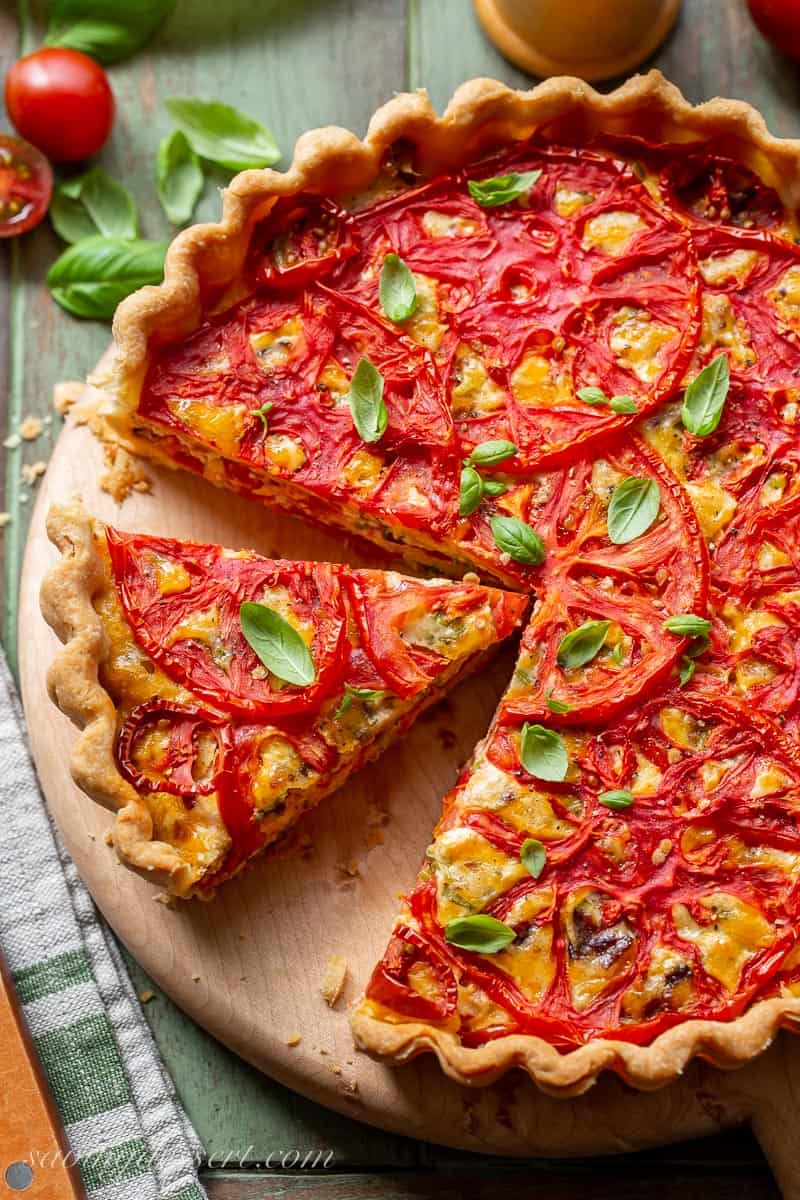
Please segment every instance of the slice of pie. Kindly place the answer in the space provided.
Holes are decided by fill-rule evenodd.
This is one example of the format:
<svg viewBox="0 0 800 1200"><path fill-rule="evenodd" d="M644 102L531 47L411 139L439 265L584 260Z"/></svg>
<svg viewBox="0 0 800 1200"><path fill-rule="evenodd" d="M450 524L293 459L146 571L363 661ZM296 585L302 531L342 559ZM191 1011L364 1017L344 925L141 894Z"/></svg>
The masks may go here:
<svg viewBox="0 0 800 1200"><path fill-rule="evenodd" d="M71 758L75 781L95 799L118 811L113 838L121 859L181 896L207 895L293 826L299 817L407 730L417 715L483 661L488 651L520 625L528 599L467 581L418 580L393 572L351 569L335 564L268 560L253 553L122 532L93 521L78 504L51 509L47 530L64 557L43 583L42 604L45 616L67 646L51 668L48 681L52 698L84 731Z"/></svg>

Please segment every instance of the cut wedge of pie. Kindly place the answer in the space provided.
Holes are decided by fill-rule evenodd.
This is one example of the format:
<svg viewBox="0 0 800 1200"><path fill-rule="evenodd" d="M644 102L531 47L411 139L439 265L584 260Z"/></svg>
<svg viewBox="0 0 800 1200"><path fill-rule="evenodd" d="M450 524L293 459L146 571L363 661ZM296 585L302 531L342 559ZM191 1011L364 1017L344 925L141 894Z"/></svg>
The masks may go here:
<svg viewBox="0 0 800 1200"><path fill-rule="evenodd" d="M746 1060L800 1015L800 952L797 948L800 784L800 245L800 147L770 137L757 113L736 101L714 101L694 109L655 71L603 96L577 80L553 79L524 94L485 79L463 86L441 118L423 93L398 97L375 115L364 141L331 128L302 137L289 172L245 172L226 191L222 224L185 230L169 250L164 284L128 299L115 318L116 363L100 378L93 428L108 442L313 519L458 577L466 569L535 599L515 672L487 735L450 796L421 872L353 1018L358 1045L393 1062L432 1050L454 1079L483 1084L517 1064L552 1092L580 1092L607 1066L643 1088L671 1080L695 1053L726 1066ZM219 669L201 648L190 655L204 696L219 683ZM265 689L225 667L239 706ZM160 633L158 669L178 654Z"/></svg>
<svg viewBox="0 0 800 1200"><path fill-rule="evenodd" d="M416 580L394 572L351 569L334 564L269 560L250 552L126 533L92 521L78 504L52 509L47 529L65 557L44 583L43 613L68 646L50 669L48 684L54 700L85 729L71 758L74 778L94 798L118 811L113 837L121 859L181 896L207 895L290 829L299 817L407 730L420 711L440 698L521 623L528 599L469 581Z"/></svg>

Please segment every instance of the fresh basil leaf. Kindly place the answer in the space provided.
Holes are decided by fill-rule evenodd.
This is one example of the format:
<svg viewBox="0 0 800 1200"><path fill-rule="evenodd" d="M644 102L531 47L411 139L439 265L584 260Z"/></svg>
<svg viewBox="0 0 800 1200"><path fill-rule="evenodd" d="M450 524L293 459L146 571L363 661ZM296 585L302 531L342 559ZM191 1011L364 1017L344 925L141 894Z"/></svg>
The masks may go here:
<svg viewBox="0 0 800 1200"><path fill-rule="evenodd" d="M683 655L681 661L682 665L679 674L680 686L683 687L690 681L694 674L696 669L696 664L693 658Z"/></svg>
<svg viewBox="0 0 800 1200"><path fill-rule="evenodd" d="M588 386L578 390L577 394L580 399L585 403L593 406L608 405L609 401L604 391L598 387L594 386Z"/></svg>
<svg viewBox="0 0 800 1200"><path fill-rule="evenodd" d="M383 698L386 694L384 690L367 688L353 687L347 685L341 700L334 714L334 719L339 719L350 707L355 699L366 702L377 701Z"/></svg>
<svg viewBox="0 0 800 1200"><path fill-rule="evenodd" d="M512 173L480 181L468 180L468 188L471 196L481 207L495 207L512 201L527 193L538 180L541 175L541 168L533 171L522 173Z"/></svg>
<svg viewBox="0 0 800 1200"><path fill-rule="evenodd" d="M56 302L68 311L82 318L105 320L111 319L119 302L135 290L147 284L156 284L162 281L164 258L168 243L141 240L127 241L93 236L68 248L51 267L47 277L48 286Z"/></svg>
<svg viewBox="0 0 800 1200"><path fill-rule="evenodd" d="M523 841L520 851L520 860L533 878L538 878L542 873L546 864L546 851L544 846L538 839L527 838Z"/></svg>
<svg viewBox="0 0 800 1200"><path fill-rule="evenodd" d="M479 914L451 919L444 925L444 932L447 942L465 950L487 954L495 953L504 949L515 939L515 931L509 926L495 918L485 914Z"/></svg>
<svg viewBox="0 0 800 1200"><path fill-rule="evenodd" d="M240 604L239 615L242 634L265 667L281 681L306 688L316 680L316 670L310 651L298 632L276 611L262 604L247 601Z"/></svg>
<svg viewBox="0 0 800 1200"><path fill-rule="evenodd" d="M466 466L461 470L460 483L459 514L464 518L475 512L480 505L484 495L484 484L480 474L472 467Z"/></svg>
<svg viewBox="0 0 800 1200"><path fill-rule="evenodd" d="M692 638L708 634L711 629L711 621L691 613L675 614L667 619L663 625L663 629L678 636Z"/></svg>
<svg viewBox="0 0 800 1200"><path fill-rule="evenodd" d="M386 315L392 322L399 323L405 321L414 313L418 301L414 276L405 263L396 253L388 253L385 257L380 273L379 292L381 307Z"/></svg>
<svg viewBox="0 0 800 1200"><path fill-rule="evenodd" d="M384 381L381 374L368 358L362 356L350 381L350 386L347 396L354 424L359 435L366 444L379 441L387 430L388 416L383 396Z"/></svg>
<svg viewBox="0 0 800 1200"><path fill-rule="evenodd" d="M156 161L156 185L161 204L170 222L176 225L186 224L191 218L204 186L204 174L198 157L192 148L185 134L180 130L174 130L160 141Z"/></svg>
<svg viewBox="0 0 800 1200"><path fill-rule="evenodd" d="M620 810L630 807L634 802L634 797L631 792L623 789L605 791L597 796L598 802L605 807L614 810Z"/></svg>
<svg viewBox="0 0 800 1200"><path fill-rule="evenodd" d="M280 152L270 131L257 121L226 104L216 101L207 101L192 97L171 97L165 100L165 105L178 126L186 136L193 150L200 158L214 162L233 171L269 166L280 158Z"/></svg>
<svg viewBox="0 0 800 1200"><path fill-rule="evenodd" d="M514 443L501 439L484 442L476 446L465 461L466 465L477 466L491 466L496 465L515 455L518 448Z"/></svg>
<svg viewBox="0 0 800 1200"><path fill-rule="evenodd" d="M51 10L45 45L63 47L83 52L104 65L115 63L133 54L148 41L173 9L175 0L138 0L134 3L123 3L119 0L55 0Z"/></svg>
<svg viewBox="0 0 800 1200"><path fill-rule="evenodd" d="M639 412L638 406L635 400L631 397L627 395L618 395L611 398L609 404L612 410L618 414L631 414Z"/></svg>
<svg viewBox="0 0 800 1200"><path fill-rule="evenodd" d="M99 235L129 241L137 237L137 221L135 204L130 193L121 183L110 176L101 166L97 165L78 177L65 181L55 189L50 209L50 216L57 233L66 241L75 243L86 238Z"/></svg>
<svg viewBox="0 0 800 1200"><path fill-rule="evenodd" d="M485 495L491 498L496 498L505 494L508 490L508 484L500 480L487 479L483 478L483 491Z"/></svg>
<svg viewBox="0 0 800 1200"><path fill-rule="evenodd" d="M610 624L608 620L588 620L562 638L557 651L557 664L564 669L576 668L584 665L596 657L604 643Z"/></svg>
<svg viewBox="0 0 800 1200"><path fill-rule="evenodd" d="M644 534L656 520L660 509L660 492L657 483L652 479L628 477L614 491L609 504L607 516L608 532L610 540L617 545L625 544Z"/></svg>
<svg viewBox="0 0 800 1200"><path fill-rule="evenodd" d="M508 554L511 559L517 562L530 565L540 565L546 557L546 550L541 538L530 526L518 518L507 516L495 516L491 521L491 527L495 543L501 551Z"/></svg>
<svg viewBox="0 0 800 1200"><path fill-rule="evenodd" d="M267 401L257 409L253 410L253 415L259 417L262 424L264 436L268 433L268 414L274 406L272 401Z"/></svg>
<svg viewBox="0 0 800 1200"><path fill-rule="evenodd" d="M531 775L544 781L559 782L565 778L569 766L566 746L562 737L557 732L537 724L532 725L526 722L522 727L520 743L520 759L525 770Z"/></svg>
<svg viewBox="0 0 800 1200"><path fill-rule="evenodd" d="M704 437L715 431L720 421L729 389L730 380L728 358L723 352L704 367L686 388L681 413L682 422L688 431L698 437Z"/></svg>
<svg viewBox="0 0 800 1200"><path fill-rule="evenodd" d="M709 648L711 644L710 637L704 633L693 638L685 650L684 656L694 659L705 653Z"/></svg>
<svg viewBox="0 0 800 1200"><path fill-rule="evenodd" d="M559 700L552 695L552 693L548 693L546 697L546 704L549 710L555 714L562 714L571 711L572 707L569 703Z"/></svg>
<svg viewBox="0 0 800 1200"><path fill-rule="evenodd" d="M623 646L621 642L618 642L613 648L611 652L611 659L618 665L622 663L623 655Z"/></svg>

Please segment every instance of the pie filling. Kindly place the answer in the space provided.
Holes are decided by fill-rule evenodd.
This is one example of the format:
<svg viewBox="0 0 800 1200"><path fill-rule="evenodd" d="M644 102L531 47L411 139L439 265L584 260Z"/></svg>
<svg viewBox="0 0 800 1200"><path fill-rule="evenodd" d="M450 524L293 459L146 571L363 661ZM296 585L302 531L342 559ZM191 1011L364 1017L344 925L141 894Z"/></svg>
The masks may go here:
<svg viewBox="0 0 800 1200"><path fill-rule="evenodd" d="M411 1022L447 1031L468 1048L514 1033L535 1034L564 1050L598 1037L643 1043L688 1017L730 1020L763 996L800 994L800 952L796 949L800 799L800 485L797 422L800 400L800 254L793 215L753 173L711 147L654 145L628 136L579 148L527 142L446 177L408 181L388 173L375 199L349 210L308 195L279 200L255 231L237 303L221 305L183 342L155 347L129 429L179 466L455 570L468 566L536 598L516 669L491 729L445 803L444 817L360 1008L377 1027ZM254 736L244 713L259 691L242 678L237 685L233 746ZM211 702L219 678L203 658L201 695ZM185 746L199 717L186 717L175 736ZM174 652L161 634L160 671ZM225 737L207 724L217 748Z"/></svg>
<svg viewBox="0 0 800 1200"><path fill-rule="evenodd" d="M350 569L332 564L272 561L254 554L123 533L110 528L97 530L95 547L104 565L104 580L93 601L106 631L107 649L100 667L101 679L118 711L115 752L118 769L144 799L152 819L154 839L172 845L188 868L192 890L209 892L294 825L299 817L408 727L420 710L438 699L496 643L519 625L528 599L474 583L411 579L395 572ZM240 610L245 601L263 606L284 619L308 648L316 675L310 686L291 685L267 669L243 634Z"/></svg>

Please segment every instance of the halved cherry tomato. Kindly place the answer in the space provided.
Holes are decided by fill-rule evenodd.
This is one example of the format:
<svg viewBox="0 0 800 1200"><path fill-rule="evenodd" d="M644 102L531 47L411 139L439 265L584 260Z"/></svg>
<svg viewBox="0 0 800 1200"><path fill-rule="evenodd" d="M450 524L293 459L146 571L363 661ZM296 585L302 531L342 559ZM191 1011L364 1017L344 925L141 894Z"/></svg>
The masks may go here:
<svg viewBox="0 0 800 1200"><path fill-rule="evenodd" d="M100 150L110 134L115 110L114 98L106 73L93 59L76 50L52 47L44 48L17 61L5 77L5 101L8 114L17 131L55 162L71 162L85 159Z"/></svg>
<svg viewBox="0 0 800 1200"><path fill-rule="evenodd" d="M42 220L47 211L52 191L52 174L50 166L45 157L33 146L19 138L8 135L0 135L0 238L13 237L34 227Z"/></svg>

